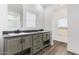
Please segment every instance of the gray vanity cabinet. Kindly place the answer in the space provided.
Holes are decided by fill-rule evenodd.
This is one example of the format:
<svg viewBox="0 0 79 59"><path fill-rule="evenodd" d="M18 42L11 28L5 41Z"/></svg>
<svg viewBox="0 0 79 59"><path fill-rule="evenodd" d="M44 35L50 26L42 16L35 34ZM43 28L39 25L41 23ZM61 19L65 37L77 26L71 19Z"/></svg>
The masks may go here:
<svg viewBox="0 0 79 59"><path fill-rule="evenodd" d="M21 51L21 40L20 42L21 37L16 37L14 38L9 38L5 39L5 54L7 54L11 55L17 53Z"/></svg>
<svg viewBox="0 0 79 59"><path fill-rule="evenodd" d="M4 50L5 54L11 55L21 53L21 52L26 53L27 53L27 52L29 48L30 53L29 51L30 54L35 54L39 52L41 50L48 45L50 45L49 42L50 44L49 40L50 42L50 33L49 32L45 32L43 33L39 33L28 35L24 35L20 36L10 37L4 38ZM24 51L25 51L26 52L24 52Z"/></svg>
<svg viewBox="0 0 79 59"><path fill-rule="evenodd" d="M27 49L32 47L32 36L30 36L32 35L28 36L23 37L22 41L23 39L23 50Z"/></svg>

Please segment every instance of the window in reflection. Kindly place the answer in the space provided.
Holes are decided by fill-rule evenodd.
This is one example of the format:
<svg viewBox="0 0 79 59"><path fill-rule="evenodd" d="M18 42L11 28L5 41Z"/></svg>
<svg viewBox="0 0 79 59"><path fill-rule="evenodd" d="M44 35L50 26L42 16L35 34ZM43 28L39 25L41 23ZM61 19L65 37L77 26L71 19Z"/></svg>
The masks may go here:
<svg viewBox="0 0 79 59"><path fill-rule="evenodd" d="M20 15L15 13L10 12L9 14L8 12L8 28L11 29L16 29L20 27Z"/></svg>
<svg viewBox="0 0 79 59"><path fill-rule="evenodd" d="M30 12L26 12L26 26L29 27L36 27L36 14Z"/></svg>

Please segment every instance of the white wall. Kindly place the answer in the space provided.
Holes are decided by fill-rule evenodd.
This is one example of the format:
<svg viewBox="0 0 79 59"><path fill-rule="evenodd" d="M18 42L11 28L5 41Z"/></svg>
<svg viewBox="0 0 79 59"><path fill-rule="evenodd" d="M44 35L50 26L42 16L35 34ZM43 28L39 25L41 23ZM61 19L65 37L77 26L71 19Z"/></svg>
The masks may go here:
<svg viewBox="0 0 79 59"><path fill-rule="evenodd" d="M67 39L68 36L67 33L68 33L66 28L66 30L64 29L59 29L57 25L58 25L58 20L63 17L67 17L67 7L65 5L64 7L60 7L60 8L54 10L54 14L53 27L54 25L53 30L54 28L53 32L53 36L54 38L52 39L59 41L68 43L67 42L68 37ZM65 34L66 34L66 35L65 36Z"/></svg>
<svg viewBox="0 0 79 59"><path fill-rule="evenodd" d="M45 23L44 27L45 25L45 30L50 31L52 31L52 24L53 12L53 8L47 8L45 9L44 18L44 25Z"/></svg>
<svg viewBox="0 0 79 59"><path fill-rule="evenodd" d="M69 32L68 41L68 51L69 51L79 54L79 4L77 5L78 4L74 5L68 5L68 13L69 27L69 31L68 34Z"/></svg>
<svg viewBox="0 0 79 59"><path fill-rule="evenodd" d="M50 31L51 36L51 40L50 41L51 45L53 45L53 34L52 36L53 28L52 30L53 24L52 26L53 22L53 13L54 15L52 5L51 7L47 7L45 10L44 17L44 28L46 31Z"/></svg>
<svg viewBox="0 0 79 59"><path fill-rule="evenodd" d="M53 45L53 40L57 40L57 41L66 42L67 43L67 38L68 36L67 35L65 36L63 35L65 32L63 32L63 34L62 33L59 33L58 28L57 28L57 22L59 18L61 18L61 17L66 17L67 16L67 9L66 6L62 6L62 7L58 5L52 5L46 8L46 10L45 10L45 16L44 17L46 18L44 19L45 25L44 28L45 28L45 30L50 31L51 32L51 45ZM61 34L62 34L62 35Z"/></svg>
<svg viewBox="0 0 79 59"><path fill-rule="evenodd" d="M3 54L1 52L3 52L3 44L2 31L7 28L6 27L8 17L6 16L8 16L8 12L7 5L5 4L0 4L0 50L0 54Z"/></svg>

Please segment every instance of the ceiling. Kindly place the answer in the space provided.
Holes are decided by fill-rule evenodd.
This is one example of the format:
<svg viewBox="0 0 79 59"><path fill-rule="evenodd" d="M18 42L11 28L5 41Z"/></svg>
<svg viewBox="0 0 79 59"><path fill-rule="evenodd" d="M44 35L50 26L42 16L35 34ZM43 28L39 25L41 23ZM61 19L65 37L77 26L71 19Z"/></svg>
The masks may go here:
<svg viewBox="0 0 79 59"><path fill-rule="evenodd" d="M41 4L42 7L45 8L53 5L54 4Z"/></svg>
<svg viewBox="0 0 79 59"><path fill-rule="evenodd" d="M67 5L65 4L39 4L44 8L51 7L55 9L56 8L63 7Z"/></svg>
<svg viewBox="0 0 79 59"><path fill-rule="evenodd" d="M50 7L54 9L58 8L64 5L62 4L25 4L27 5L26 8L28 8L32 7L30 8L33 9L36 7L38 10L42 9L42 6L45 10L45 8ZM10 10L20 12L23 10L23 5L21 4L8 4L8 10ZM29 7L27 7L27 6L28 6Z"/></svg>
<svg viewBox="0 0 79 59"><path fill-rule="evenodd" d="M8 4L8 11L20 12L23 10L22 4Z"/></svg>

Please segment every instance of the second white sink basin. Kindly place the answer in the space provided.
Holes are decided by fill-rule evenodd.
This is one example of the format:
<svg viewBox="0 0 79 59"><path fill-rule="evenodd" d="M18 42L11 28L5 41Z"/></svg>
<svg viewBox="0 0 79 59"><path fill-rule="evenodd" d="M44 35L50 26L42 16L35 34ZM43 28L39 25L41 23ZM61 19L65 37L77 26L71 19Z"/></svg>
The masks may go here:
<svg viewBox="0 0 79 59"><path fill-rule="evenodd" d="M7 35L16 36L14 35L19 35L30 34L28 33L11 33Z"/></svg>

